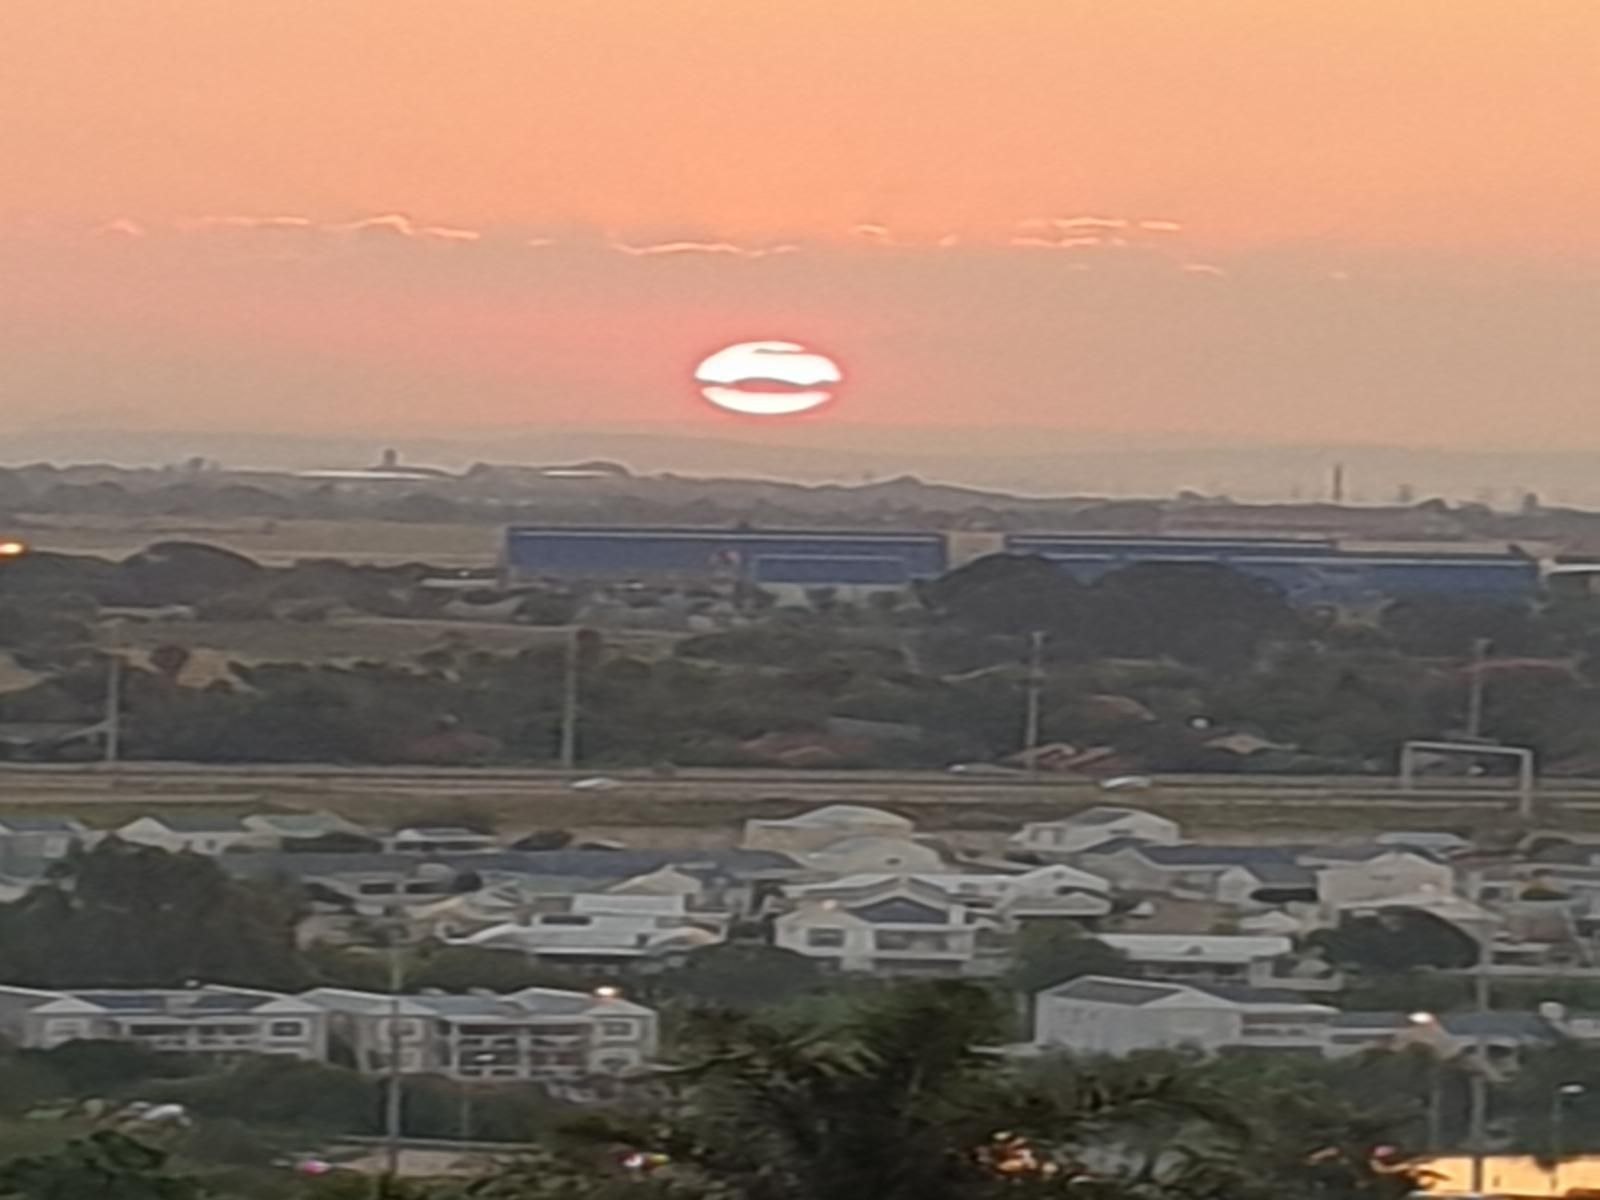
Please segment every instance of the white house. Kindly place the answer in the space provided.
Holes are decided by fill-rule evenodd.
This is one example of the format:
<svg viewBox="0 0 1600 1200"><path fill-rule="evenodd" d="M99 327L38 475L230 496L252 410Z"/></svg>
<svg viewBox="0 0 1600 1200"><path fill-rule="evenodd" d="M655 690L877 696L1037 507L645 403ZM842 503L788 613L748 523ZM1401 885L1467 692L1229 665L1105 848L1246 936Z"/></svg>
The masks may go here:
<svg viewBox="0 0 1600 1200"><path fill-rule="evenodd" d="M114 836L125 842L159 848L173 853L188 852L205 855L218 855L234 849L269 848L272 841L248 827L240 817L219 812L196 810L138 817L118 828Z"/></svg>
<svg viewBox="0 0 1600 1200"><path fill-rule="evenodd" d="M983 954L995 925L934 888L902 880L881 889L876 895L852 901L829 899L802 901L796 909L775 919L772 939L777 947L825 961L841 971L883 974L948 975L981 974L998 967L999 958Z"/></svg>
<svg viewBox="0 0 1600 1200"><path fill-rule="evenodd" d="M1005 909L1014 918L1041 917L1099 917L1111 912L1110 886L1105 879L1062 863L1018 873L961 873L945 871L909 873L859 873L826 882L790 885L784 892L791 900L860 900L876 894L900 879L907 879L976 910L995 912Z"/></svg>
<svg viewBox="0 0 1600 1200"><path fill-rule="evenodd" d="M1315 898L1316 870L1299 862L1292 849L1267 845L1146 844L1123 840L1092 847L1077 858L1078 864L1107 878L1120 889L1245 907L1280 902L1283 897Z"/></svg>
<svg viewBox="0 0 1600 1200"><path fill-rule="evenodd" d="M469 829L454 827L418 827L401 829L387 838L386 849L394 853L447 854L480 853L499 850L499 842L494 836Z"/></svg>
<svg viewBox="0 0 1600 1200"><path fill-rule="evenodd" d="M748 850L768 850L786 853L801 853L818 850L844 839L874 837L909 841L915 831L914 823L905 817L872 807L846 804L832 804L784 819L753 819L746 821L741 846Z"/></svg>
<svg viewBox="0 0 1600 1200"><path fill-rule="evenodd" d="M1317 958L1297 959L1291 938L1273 935L1105 934L1097 935L1100 941L1125 955L1144 977L1184 983L1229 984L1303 990L1332 990L1342 982L1337 972Z"/></svg>
<svg viewBox="0 0 1600 1200"><path fill-rule="evenodd" d="M376 847L377 839L361 826L335 814L320 812L255 813L243 818L243 826L276 850L293 844L333 836L342 836L366 840Z"/></svg>
<svg viewBox="0 0 1600 1200"><path fill-rule="evenodd" d="M480 991L464 995L430 993L396 996L334 988L318 988L300 997L329 1015L331 1029L351 1047L359 1069L369 1072L388 1070L392 1055L402 1073L438 1073L462 1081L576 1081L588 1076L621 1074L645 1065L655 1056L658 1040L657 1013L602 988L593 993L536 988L501 995Z"/></svg>
<svg viewBox="0 0 1600 1200"><path fill-rule="evenodd" d="M866 873L896 873L905 874L937 872L945 866L942 856L933 847L906 838L870 835L863 835L841 839L814 850L795 852L793 857L812 871L828 875L850 875Z"/></svg>
<svg viewBox="0 0 1600 1200"><path fill-rule="evenodd" d="M1180 828L1177 822L1143 810L1114 806L1094 806L1066 817L1051 821L1026 823L1008 842L1010 849L1044 859L1070 856L1089 848L1116 839L1126 838L1157 845L1170 845L1179 842Z"/></svg>
<svg viewBox="0 0 1600 1200"><path fill-rule="evenodd" d="M317 1061L327 1057L327 1020L323 1010L295 997L239 988L215 986L170 990L88 989L56 992L0 985L0 1032L17 1045L45 1050L75 1040L115 1040L132 1042L158 1052L180 1053L225 1061L249 1054L272 1054Z"/></svg>
<svg viewBox="0 0 1600 1200"><path fill-rule="evenodd" d="M87 844L93 839L88 827L74 818L50 815L9 814L0 818L0 863L27 861L56 860L66 857L75 847Z"/></svg>
<svg viewBox="0 0 1600 1200"><path fill-rule="evenodd" d="M1257 1049L1328 1054L1330 1025L1340 1013L1332 1007L1244 991L1228 994L1176 983L1086 976L1047 989L1036 995L1032 1050L1121 1055L1141 1050L1192 1048L1209 1054L1231 1049Z"/></svg>
<svg viewBox="0 0 1600 1200"><path fill-rule="evenodd" d="M684 895L581 893L562 898L546 898L514 920L488 926L462 936L445 938L450 944L516 951L535 958L584 963L620 962L679 954L719 943L726 938L727 915L691 912Z"/></svg>
<svg viewBox="0 0 1600 1200"><path fill-rule="evenodd" d="M1456 882L1454 868L1423 851L1385 846L1363 846L1348 848L1328 847L1302 854L1301 863L1317 871L1317 896L1324 908L1330 911L1356 904L1427 892L1452 893Z"/></svg>

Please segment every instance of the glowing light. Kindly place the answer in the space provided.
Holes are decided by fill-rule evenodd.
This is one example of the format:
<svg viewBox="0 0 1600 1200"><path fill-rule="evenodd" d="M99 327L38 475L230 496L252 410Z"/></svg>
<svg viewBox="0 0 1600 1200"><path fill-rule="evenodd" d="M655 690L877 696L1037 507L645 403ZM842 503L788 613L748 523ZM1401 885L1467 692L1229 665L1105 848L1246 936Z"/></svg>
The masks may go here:
<svg viewBox="0 0 1600 1200"><path fill-rule="evenodd" d="M833 399L834 389L842 380L841 370L830 358L792 342L766 341L735 344L717 352L700 363L694 374L704 399L725 410L748 415L765 416L791 415L813 410Z"/></svg>
<svg viewBox="0 0 1600 1200"><path fill-rule="evenodd" d="M28 546L21 541L13 540L2 540L0 544L0 557L9 558L19 557L27 553Z"/></svg>

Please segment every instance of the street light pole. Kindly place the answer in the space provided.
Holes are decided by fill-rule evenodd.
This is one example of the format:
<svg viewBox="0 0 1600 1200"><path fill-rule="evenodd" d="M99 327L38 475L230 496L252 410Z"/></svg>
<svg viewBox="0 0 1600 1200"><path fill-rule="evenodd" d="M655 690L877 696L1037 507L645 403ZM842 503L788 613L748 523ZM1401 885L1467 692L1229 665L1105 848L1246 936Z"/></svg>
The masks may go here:
<svg viewBox="0 0 1600 1200"><path fill-rule="evenodd" d="M568 631L565 651L562 708L559 757L562 770L569 772L575 770L577 755L577 727L579 708L579 632L575 627Z"/></svg>
<svg viewBox="0 0 1600 1200"><path fill-rule="evenodd" d="M1564 1153L1564 1119L1566 1102L1582 1095L1586 1089L1582 1084L1564 1084L1553 1091L1551 1099L1550 1127L1551 1145L1551 1194L1559 1195L1559 1172Z"/></svg>
<svg viewBox="0 0 1600 1200"><path fill-rule="evenodd" d="M401 1026L401 993L403 982L400 936L397 928L390 928L387 946L388 986L390 996L388 1030L388 1056L385 1099L385 1175L391 1182L398 1177L402 1126L402 1087L400 1059L402 1049Z"/></svg>
<svg viewBox="0 0 1600 1200"><path fill-rule="evenodd" d="M1476 1196L1483 1196L1486 1151L1489 1071L1486 1018L1491 1010L1489 966L1492 953L1492 934L1480 932L1478 940L1478 962L1474 978L1475 988L1475 1012L1478 1018L1475 1040L1475 1065L1470 1077L1470 1095L1471 1191Z"/></svg>
<svg viewBox="0 0 1600 1200"><path fill-rule="evenodd" d="M1472 741L1480 738L1483 718L1485 677L1484 668L1490 644L1490 639L1480 637L1474 640L1472 648L1472 663L1469 687L1467 729L1467 740Z"/></svg>
<svg viewBox="0 0 1600 1200"><path fill-rule="evenodd" d="M1043 665L1044 632L1035 630L1030 635L1024 737L1024 750L1025 764L1030 776L1037 776L1039 767L1037 760L1040 734L1040 718Z"/></svg>

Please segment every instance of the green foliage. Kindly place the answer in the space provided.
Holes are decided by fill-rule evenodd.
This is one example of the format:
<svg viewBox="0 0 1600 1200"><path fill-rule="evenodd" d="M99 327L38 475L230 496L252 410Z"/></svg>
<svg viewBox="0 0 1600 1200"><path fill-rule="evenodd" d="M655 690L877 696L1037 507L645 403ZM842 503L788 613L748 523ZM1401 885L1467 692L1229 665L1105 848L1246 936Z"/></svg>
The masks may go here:
<svg viewBox="0 0 1600 1200"><path fill-rule="evenodd" d="M1129 977L1137 973L1122 953L1069 922L1032 922L1025 926L1016 944L1014 963L1007 976L1007 984L1020 995L1030 997L1047 988L1086 975Z"/></svg>
<svg viewBox="0 0 1600 1200"><path fill-rule="evenodd" d="M1472 937L1453 925L1421 910L1392 909L1369 916L1347 918L1337 927L1316 932L1311 938L1332 964L1375 974L1401 973L1429 967L1460 968L1475 964L1480 950Z"/></svg>
<svg viewBox="0 0 1600 1200"><path fill-rule="evenodd" d="M0 1165L0 1196L26 1200L161 1200L199 1200L203 1193L196 1180L167 1172L167 1153L120 1134L104 1130L70 1143L55 1153L24 1157Z"/></svg>
<svg viewBox="0 0 1600 1200"><path fill-rule="evenodd" d="M190 981L222 982L291 990L306 983L306 974L296 954L293 933L297 915L294 898L267 887L234 882L210 859L123 843L111 837L69 860L63 872L0 909L0 968L6 981L40 987L127 986L181 986Z"/></svg>
<svg viewBox="0 0 1600 1200"><path fill-rule="evenodd" d="M648 980L649 992L653 997L686 999L696 1003L746 1011L779 1005L816 990L823 982L823 976L815 961L797 953L764 944L725 943L691 952L681 964Z"/></svg>

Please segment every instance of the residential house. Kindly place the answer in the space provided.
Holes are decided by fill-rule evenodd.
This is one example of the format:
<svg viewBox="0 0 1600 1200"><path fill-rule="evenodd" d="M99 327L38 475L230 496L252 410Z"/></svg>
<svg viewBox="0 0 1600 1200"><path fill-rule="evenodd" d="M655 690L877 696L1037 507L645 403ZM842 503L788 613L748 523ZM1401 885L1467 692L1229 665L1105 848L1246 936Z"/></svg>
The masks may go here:
<svg viewBox="0 0 1600 1200"><path fill-rule="evenodd" d="M832 899L806 900L773 922L774 945L826 963L839 970L887 975L964 975L994 973L1003 964L993 940L997 925L937 888L918 884L912 880L897 880L874 893L851 901Z"/></svg>
<svg viewBox="0 0 1600 1200"><path fill-rule="evenodd" d="M190 989L92 989L53 991L0 986L0 1033L18 1046L46 1050L74 1040L111 1040L132 1042L154 1051L187 1054L225 1062L250 1054L266 1054L321 1061L327 1056L327 1019L322 1009L294 997L247 989L209 985Z"/></svg>
<svg viewBox="0 0 1600 1200"><path fill-rule="evenodd" d="M1362 845L1346 847L1322 847L1301 852L1299 863L1316 871L1317 898L1328 912L1353 904L1433 891L1446 894L1453 892L1456 881L1454 869L1425 850L1381 845Z"/></svg>
<svg viewBox="0 0 1600 1200"><path fill-rule="evenodd" d="M246 824L242 818L224 812L197 810L141 816L115 830L115 836L125 842L154 847L173 853L186 852L210 856L220 855L232 850L264 848L268 841Z"/></svg>
<svg viewBox="0 0 1600 1200"><path fill-rule="evenodd" d="M92 837L88 827L74 818L49 815L27 815L11 814L0 818L0 869L50 862L66 857L74 848L88 844Z"/></svg>
<svg viewBox="0 0 1600 1200"><path fill-rule="evenodd" d="M1107 878L1120 890L1175 896L1184 899L1213 901L1237 907L1268 906L1293 898L1315 899L1315 871L1297 862L1294 848L1264 845L1150 844L1121 839L1088 849L1075 857L1075 864Z"/></svg>
<svg viewBox="0 0 1600 1200"><path fill-rule="evenodd" d="M879 809L851 804L832 804L785 819L752 819L745 822L741 847L748 850L765 850L793 854L815 851L846 839L866 837L910 840L916 829L910 819Z"/></svg>
<svg viewBox="0 0 1600 1200"><path fill-rule="evenodd" d="M393 1061L400 1072L441 1074L460 1081L576 1081L592 1076L621 1074L650 1063L658 1047L657 1013L602 988L593 993L537 988L500 995L479 990L465 995L426 993L394 996L335 988L317 988L300 997L329 1014L331 1031L352 1049L358 1068L367 1072L387 1071Z"/></svg>
<svg viewBox="0 0 1600 1200"><path fill-rule="evenodd" d="M1015 919L1054 917L1097 918L1111 912L1110 885L1103 878L1061 863L1018 873L979 873L931 872L904 874L880 873L853 874L825 882L790 885L784 892L793 900L857 900L874 894L898 879L909 879L979 911L997 912L1004 908Z"/></svg>
<svg viewBox="0 0 1600 1200"><path fill-rule="evenodd" d="M867 873L917 873L938 872L946 863L937 849L923 843L899 837L864 835L840 839L815 850L794 852L793 857L815 873L826 875L849 875Z"/></svg>
<svg viewBox="0 0 1600 1200"><path fill-rule="evenodd" d="M339 839L342 849L379 849L381 845L378 839L361 826L335 814L320 812L255 813L242 819L244 826L259 837L263 845L274 850L292 849L301 844L318 842L327 839Z"/></svg>
<svg viewBox="0 0 1600 1200"><path fill-rule="evenodd" d="M492 835L469 829L454 827L418 827L401 829L389 837L385 848L394 853L435 855L456 854L473 854L500 850L499 841Z"/></svg>
<svg viewBox="0 0 1600 1200"><path fill-rule="evenodd" d="M515 919L445 938L448 944L515 951L533 958L575 965L610 965L671 958L724 941L727 931L727 915L691 912L684 895L627 895L583 893L537 900Z"/></svg>
<svg viewBox="0 0 1600 1200"><path fill-rule="evenodd" d="M1318 957L1297 958L1292 940L1282 935L1209 935L1122 933L1097 934L1101 942L1123 954L1143 977L1183 983L1230 984L1290 990L1331 991L1343 985L1339 973Z"/></svg>
<svg viewBox="0 0 1600 1200"><path fill-rule="evenodd" d="M1057 820L1027 823L1007 841L1011 850L1041 859L1065 858L1115 839L1128 839L1155 845L1175 845L1180 839L1180 827L1176 822L1146 811L1132 808L1098 805Z"/></svg>
<svg viewBox="0 0 1600 1200"><path fill-rule="evenodd" d="M1339 1014L1334 1007L1306 1002L1297 997L1245 989L1232 989L1087 975L1044 990L1035 997L1032 1051L1066 1050L1076 1053L1121 1055L1143 1050L1192 1048L1207 1053L1244 1050L1326 1054L1329 1028Z"/></svg>
<svg viewBox="0 0 1600 1200"><path fill-rule="evenodd" d="M1442 1058L1453 1058L1463 1053L1475 1055L1481 1042L1490 1067L1504 1073L1514 1071L1528 1051L1554 1046L1575 1032L1566 1028L1564 1009L1554 1004L1549 1012L1502 1011L1429 1014L1389 1012L1345 1012L1334 1018L1329 1031L1329 1054L1339 1057L1372 1049L1398 1049L1413 1045L1427 1045Z"/></svg>

